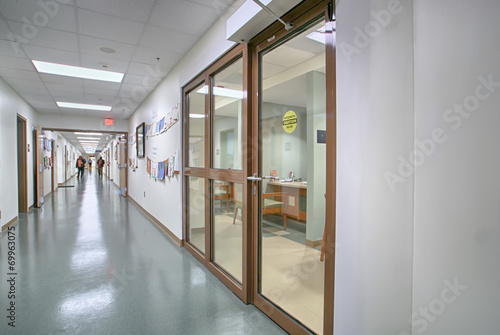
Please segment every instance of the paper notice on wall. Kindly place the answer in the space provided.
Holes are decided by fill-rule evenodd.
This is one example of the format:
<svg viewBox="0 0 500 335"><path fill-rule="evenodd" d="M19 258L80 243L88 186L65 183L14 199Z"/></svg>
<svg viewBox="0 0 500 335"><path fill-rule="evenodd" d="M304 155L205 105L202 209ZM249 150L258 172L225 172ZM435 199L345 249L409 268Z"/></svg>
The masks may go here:
<svg viewBox="0 0 500 335"><path fill-rule="evenodd" d="M158 154L158 143L153 143L152 148L152 158L157 158Z"/></svg>
<svg viewBox="0 0 500 335"><path fill-rule="evenodd" d="M175 153L174 158L174 168L173 166L174 171L179 171L179 158L178 160L179 156L179 151L178 149Z"/></svg>
<svg viewBox="0 0 500 335"><path fill-rule="evenodd" d="M158 107L157 105L152 108L152 121L153 123L157 120L158 116Z"/></svg>

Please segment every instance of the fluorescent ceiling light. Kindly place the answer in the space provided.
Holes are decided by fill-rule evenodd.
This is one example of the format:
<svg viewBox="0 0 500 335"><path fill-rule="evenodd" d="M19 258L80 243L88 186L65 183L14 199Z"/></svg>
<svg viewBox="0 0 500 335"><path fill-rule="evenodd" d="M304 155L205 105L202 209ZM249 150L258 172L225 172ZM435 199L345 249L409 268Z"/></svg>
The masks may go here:
<svg viewBox="0 0 500 335"><path fill-rule="evenodd" d="M226 97L238 99L243 99L243 92L238 90L231 89L220 87L213 87L213 94L217 96L221 96ZM208 86L204 85L202 88L195 92L205 94L209 93L208 92Z"/></svg>
<svg viewBox="0 0 500 335"><path fill-rule="evenodd" d="M325 33L319 32L315 31L317 32L313 32L307 35L306 37L317 42L324 44L326 44L325 37Z"/></svg>
<svg viewBox="0 0 500 335"><path fill-rule="evenodd" d="M102 134L103 133L99 133L83 132L74 132L74 134L79 135L90 135L101 136Z"/></svg>
<svg viewBox="0 0 500 335"><path fill-rule="evenodd" d="M66 76L79 78L96 80L113 82L117 83L121 83L124 75L123 73L113 72L80 67L60 64L41 61L33 60L32 61L38 72L43 73Z"/></svg>
<svg viewBox="0 0 500 335"><path fill-rule="evenodd" d="M60 102L56 102L59 107L67 108L82 109L93 110L106 111L110 111L112 107L110 106L99 105L83 104L78 103Z"/></svg>
<svg viewBox="0 0 500 335"><path fill-rule="evenodd" d="M196 118L198 119L205 118L205 115L203 114L189 114L189 118Z"/></svg>
<svg viewBox="0 0 500 335"><path fill-rule="evenodd" d="M89 140L100 140L100 138L98 137L77 137L78 139Z"/></svg>

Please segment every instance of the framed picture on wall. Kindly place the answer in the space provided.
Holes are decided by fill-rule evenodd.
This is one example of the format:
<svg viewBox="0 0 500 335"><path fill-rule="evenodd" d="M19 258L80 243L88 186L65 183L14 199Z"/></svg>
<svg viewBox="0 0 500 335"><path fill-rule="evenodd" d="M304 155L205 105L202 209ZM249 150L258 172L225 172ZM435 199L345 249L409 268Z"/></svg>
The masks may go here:
<svg viewBox="0 0 500 335"><path fill-rule="evenodd" d="M137 157L140 158L144 158L145 156L145 124L144 122L137 126L136 129L136 133L137 137L136 144L136 149Z"/></svg>

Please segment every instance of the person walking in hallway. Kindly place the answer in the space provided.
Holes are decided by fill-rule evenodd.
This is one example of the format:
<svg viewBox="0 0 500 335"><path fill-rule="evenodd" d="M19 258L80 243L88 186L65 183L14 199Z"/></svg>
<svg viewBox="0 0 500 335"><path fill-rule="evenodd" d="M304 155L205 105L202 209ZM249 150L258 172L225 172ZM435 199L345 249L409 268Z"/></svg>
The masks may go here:
<svg viewBox="0 0 500 335"><path fill-rule="evenodd" d="M92 171L91 172L92 164L92 160L89 156L88 165L88 169L90 174Z"/></svg>
<svg viewBox="0 0 500 335"><path fill-rule="evenodd" d="M98 162L97 160L98 175L101 176L102 176L102 170L104 166L105 162L102 157L103 156L100 156Z"/></svg>
<svg viewBox="0 0 500 335"><path fill-rule="evenodd" d="M77 160L76 165L76 166L78 169L77 179L80 178L82 178L84 174L84 168L86 161L82 156L81 154Z"/></svg>

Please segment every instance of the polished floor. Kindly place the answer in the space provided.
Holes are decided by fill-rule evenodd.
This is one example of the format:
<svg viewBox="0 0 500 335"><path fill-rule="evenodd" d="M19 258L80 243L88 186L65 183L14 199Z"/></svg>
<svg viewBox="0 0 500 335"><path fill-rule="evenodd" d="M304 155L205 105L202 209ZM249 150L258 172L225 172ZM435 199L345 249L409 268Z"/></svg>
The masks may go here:
<svg viewBox="0 0 500 335"><path fill-rule="evenodd" d="M0 334L209 334L286 334L283 330L252 305L245 305L184 249L177 246L140 212L132 203L121 197L117 188L111 182L99 179L95 174L86 174L83 180L71 180L72 187L62 188L46 199L43 207L21 215L15 226L15 328L8 326L8 292L11 288L7 280L11 271L8 267L7 232L2 233L0 245L0 271L2 279L0 285Z"/></svg>

